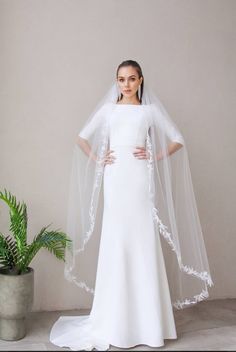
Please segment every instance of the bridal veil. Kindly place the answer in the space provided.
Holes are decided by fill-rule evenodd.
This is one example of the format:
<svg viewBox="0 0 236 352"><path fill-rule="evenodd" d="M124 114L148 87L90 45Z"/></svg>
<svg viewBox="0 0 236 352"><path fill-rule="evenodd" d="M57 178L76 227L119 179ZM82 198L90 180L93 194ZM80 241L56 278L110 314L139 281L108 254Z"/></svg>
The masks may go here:
<svg viewBox="0 0 236 352"><path fill-rule="evenodd" d="M209 295L208 288L213 285L201 226L195 199L189 163L186 143L178 128L157 96L145 82L143 91L142 104L148 105L148 112L145 123L147 124L146 149L148 153L147 168L152 216L157 234L161 236L162 247L164 255L173 307L181 309L206 299ZM94 279L86 276L90 269L90 263L99 255L98 250L99 238L94 235L101 233L101 224L102 212L98 210L102 207L102 184L104 167L103 160L109 147L109 117L116 105L118 94L117 83L113 83L106 94L100 101L88 118L79 135L86 136L87 129L89 129L89 135L87 139L91 148L88 154L84 152L76 141L73 147L73 154L69 190L67 224L67 234L72 240L72 247L66 250L65 277L78 286L93 294L94 290ZM175 153L168 155L168 144L175 141L183 145ZM80 263L80 257L83 257L83 264ZM162 153L162 158L156 157ZM123 191L129 192L128 188Z"/></svg>

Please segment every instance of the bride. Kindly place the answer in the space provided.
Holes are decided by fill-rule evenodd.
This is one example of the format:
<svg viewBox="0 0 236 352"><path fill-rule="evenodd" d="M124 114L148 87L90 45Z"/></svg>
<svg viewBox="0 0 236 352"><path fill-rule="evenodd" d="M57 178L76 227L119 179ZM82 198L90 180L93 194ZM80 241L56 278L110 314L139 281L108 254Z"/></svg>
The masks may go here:
<svg viewBox="0 0 236 352"><path fill-rule="evenodd" d="M53 344L75 350L107 350L111 345L123 348L128 348L141 344L156 347L164 346L164 339L176 339L177 335L174 317L174 309L181 309L197 303L208 297L208 287L213 285L208 265L208 261L194 195L186 145L182 135L155 94L147 86L140 66L136 61L126 60L119 65L116 72L116 80L89 118L77 137L74 149L68 207L67 230L74 246L66 254L65 278L94 295L92 308L89 315L75 316L61 316L53 325L50 335L50 340ZM94 289L83 277L87 267L78 264L78 257L83 254L92 259L88 249L90 243L95 239L94 232L99 233L96 276ZM100 226L98 213L99 203L103 201Z"/></svg>

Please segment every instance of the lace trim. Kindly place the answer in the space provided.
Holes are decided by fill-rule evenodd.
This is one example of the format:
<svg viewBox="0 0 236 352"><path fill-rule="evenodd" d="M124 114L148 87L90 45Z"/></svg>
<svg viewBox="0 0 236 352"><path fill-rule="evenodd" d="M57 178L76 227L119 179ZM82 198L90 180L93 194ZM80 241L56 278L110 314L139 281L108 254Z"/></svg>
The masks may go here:
<svg viewBox="0 0 236 352"><path fill-rule="evenodd" d="M176 247L171 237L171 235L167 230L167 226L163 225L163 224L157 214L158 211L154 206L153 211L153 217L156 221L158 225L159 230L163 237L166 239L172 250L176 252L177 257L179 265L182 271L186 272L187 274L195 276L204 281L206 281L209 286L212 286L213 284L212 280L210 276L207 271L201 272L199 272L195 270L191 267L182 264L181 258L179 254L177 252Z"/></svg>
<svg viewBox="0 0 236 352"><path fill-rule="evenodd" d="M168 230L167 226L163 224L161 220L158 215L158 210L153 205L152 212L153 218L156 222L158 226L159 231L175 253L176 254L179 266L182 271L189 275L195 276L205 282L207 285L212 286L213 284L211 277L207 271L199 272L191 267L187 266L188 265L183 265L180 255L172 238L171 234ZM181 309L189 305L195 304L209 297L208 291L203 289L200 294L195 295L192 299L187 298L182 301L178 300L172 305L178 309ZM152 146L149 134L148 135L148 131L146 137L147 148L149 153L149 157L147 160L147 164L149 175L149 190L151 194L152 173L154 168L153 165L153 157Z"/></svg>
<svg viewBox="0 0 236 352"><path fill-rule="evenodd" d="M88 242L93 232L95 223L95 219L94 202L95 194L97 190L100 186L103 173L103 169L104 167L102 161L104 157L106 150L107 144L107 140L106 136L107 136L106 130L108 126L108 122L102 133L102 141L100 151L98 151L97 156L95 172L95 178L91 199L89 212L90 226L85 235L82 246L77 250L75 251L74 255L75 255L83 251L87 242ZM90 288L85 282L81 280L71 273L72 267L70 269L66 268L65 267L64 273L65 277L68 281L73 282L79 287L80 287L93 294L95 292L94 288Z"/></svg>
<svg viewBox="0 0 236 352"><path fill-rule="evenodd" d="M196 277L204 281L210 286L214 285L210 276L206 271L202 272L198 272L191 267L182 264L181 258L172 239L171 234L167 230L167 226L163 224L158 215L158 210L153 206L153 218L156 222L159 230L161 234L169 244L171 248L176 254L178 260L179 266L181 270L188 274ZM106 133L107 132L103 131L103 135L102 146L98 155L98 159L96 165L95 176L95 180L91 200L89 214L90 221L90 225L89 229L86 233L82 246L76 253L83 251L86 244L90 238L94 229L95 222L94 203L94 199L95 193L98 187L100 187L101 181L100 183L103 173L103 166L102 161L106 148ZM208 291L203 289L200 294L195 295L192 299L187 298L182 301L178 300L172 304L176 309L181 309L189 305L195 304L209 297ZM74 283L79 287L93 294L95 292L94 288L91 288L83 281L78 280L75 275L72 275L69 269L65 269L65 276L67 280ZM149 154L147 165L149 173L149 191L151 194L151 188L153 165L153 158L152 147L150 139L148 132L146 141Z"/></svg>
<svg viewBox="0 0 236 352"><path fill-rule="evenodd" d="M173 306L178 309L182 309L186 307L197 303L208 298L209 296L209 295L208 291L203 289L201 293L197 295L193 296L193 299L186 299L182 301L178 300L172 304L174 305Z"/></svg>
<svg viewBox="0 0 236 352"><path fill-rule="evenodd" d="M65 268L64 274L66 279L69 281L74 283L79 287L86 290L86 291L92 293L90 294L94 294L94 289L89 287L86 283L82 281L78 281L78 277L77 279L76 276L72 275L70 271L66 269Z"/></svg>
<svg viewBox="0 0 236 352"><path fill-rule="evenodd" d="M96 163L95 178L93 189L92 193L90 206L89 213L90 222L90 226L87 232L86 232L82 247L75 251L76 254L82 252L80 251L84 251L84 248L86 244L89 240L94 229L95 221L94 202L95 193L100 186L101 182L100 182L102 177L103 171L102 159L104 156L104 152L106 149L104 139L103 144L101 150L98 154L98 158Z"/></svg>

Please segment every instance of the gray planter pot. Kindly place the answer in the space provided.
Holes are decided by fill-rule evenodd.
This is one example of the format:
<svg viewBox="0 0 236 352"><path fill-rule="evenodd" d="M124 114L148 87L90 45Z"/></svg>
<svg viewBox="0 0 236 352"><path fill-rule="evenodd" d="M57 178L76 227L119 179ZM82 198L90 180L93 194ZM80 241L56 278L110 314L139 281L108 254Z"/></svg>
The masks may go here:
<svg viewBox="0 0 236 352"><path fill-rule="evenodd" d="M4 269L0 269L0 339L7 340L18 340L23 338L26 334L26 321L27 313L31 310L33 302L34 290L34 271L32 268L28 268L29 271L27 273L19 275L11 275L4 273Z"/></svg>

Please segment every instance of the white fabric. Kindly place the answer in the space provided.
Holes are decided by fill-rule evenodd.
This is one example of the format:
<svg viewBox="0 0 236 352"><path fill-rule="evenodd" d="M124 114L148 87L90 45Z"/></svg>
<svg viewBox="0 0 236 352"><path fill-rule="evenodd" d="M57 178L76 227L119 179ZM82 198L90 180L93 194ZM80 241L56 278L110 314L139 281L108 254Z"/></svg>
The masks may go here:
<svg viewBox="0 0 236 352"><path fill-rule="evenodd" d="M123 348L129 348L138 344L144 344L154 347L158 347L164 345L164 339L173 339L177 338L169 287L160 238L160 234L156 236L152 213L152 205L149 195L147 165L148 161L144 159L138 159L132 154L136 146L145 146L146 135L151 122L146 123L147 112L148 106L127 104L122 105L116 104L109 120L109 131L110 149L114 150L115 162L105 166L103 182L104 196L104 205L97 271L93 305L90 315L72 317L62 316L56 322L52 329L49 341L61 347L69 347L73 350L91 350L95 347L99 350L106 350L111 345ZM80 137L89 138L94 129L94 124L90 124L79 133ZM177 138L175 133L170 137Z"/></svg>
<svg viewBox="0 0 236 352"><path fill-rule="evenodd" d="M170 302L175 309L182 309L208 298L208 287L213 285L209 268L208 260L194 194L188 157L186 141L160 101L145 82L141 104L135 106L131 104L117 105L118 90L115 82L89 117L79 134L79 138L74 147L68 204L67 233L72 240L72 249L66 248L65 278L94 295L93 308L90 317L61 317L53 327L50 338L53 343L77 349L83 348L106 347L112 343L122 347L142 343L160 346L165 338L175 338L175 330ZM136 159L132 153L134 146L145 146L149 156L147 160ZM114 149L116 158L115 163L104 166L103 162L108 149ZM170 142L179 142L180 149L169 155L168 148ZM98 254L98 260L93 281L92 267ZM96 246L96 234L99 234L100 246ZM98 206L102 199L104 208Z"/></svg>
<svg viewBox="0 0 236 352"><path fill-rule="evenodd" d="M142 99L142 106L138 106L136 121L138 125L133 141L137 144L144 143L149 156L146 163L147 169L149 194L152 205L152 214L156 229L156 233L160 233L169 247L164 249L173 306L177 309L182 309L208 298L208 287L213 285L194 193L193 189L186 142L176 125L169 115L161 102L145 82ZM110 134L109 125L116 106L118 94L117 86L114 82L108 92L99 103L87 120L79 135L89 142L90 149L81 146L80 142L75 144L72 162L68 207L67 232L73 243L72 250L66 249L65 278L94 295L93 275L85 276L83 272L86 265L78 263L81 257L87 258L87 262L91 267L91 256L96 257L98 249L90 253L88 248L94 245L95 233L101 233L101 229L97 228L102 217L97 212L99 202L104 170L103 161L110 144ZM169 142L177 142L182 147L169 156L168 151ZM131 121L123 115L121 127L129 138L127 124ZM138 112L145 108L146 113L141 124L138 118ZM146 125L146 137L144 142L142 123ZM115 139L113 135L113 143L119 144L119 138ZM94 158L95 154L97 156L96 163ZM121 109L126 107L120 105Z"/></svg>

